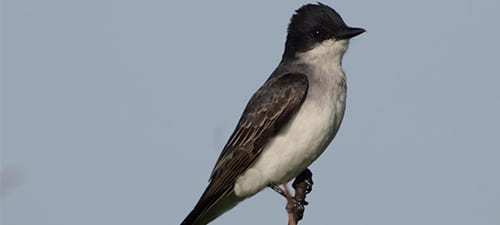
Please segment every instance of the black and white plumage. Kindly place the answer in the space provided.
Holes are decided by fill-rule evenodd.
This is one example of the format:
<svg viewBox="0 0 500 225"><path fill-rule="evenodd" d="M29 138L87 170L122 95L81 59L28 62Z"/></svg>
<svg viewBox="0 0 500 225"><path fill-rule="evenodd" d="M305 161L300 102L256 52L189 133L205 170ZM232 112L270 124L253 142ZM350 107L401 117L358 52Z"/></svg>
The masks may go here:
<svg viewBox="0 0 500 225"><path fill-rule="evenodd" d="M284 184L303 171L324 151L339 129L345 111L346 89L345 75L341 66L342 57L348 48L348 39L364 32L364 29L348 27L337 12L328 6L319 3L305 5L296 11L289 24L285 50L281 62L265 83L250 99L234 131L219 157L210 177L210 182L196 205L180 225L205 225L246 198L250 197L271 184Z"/></svg>

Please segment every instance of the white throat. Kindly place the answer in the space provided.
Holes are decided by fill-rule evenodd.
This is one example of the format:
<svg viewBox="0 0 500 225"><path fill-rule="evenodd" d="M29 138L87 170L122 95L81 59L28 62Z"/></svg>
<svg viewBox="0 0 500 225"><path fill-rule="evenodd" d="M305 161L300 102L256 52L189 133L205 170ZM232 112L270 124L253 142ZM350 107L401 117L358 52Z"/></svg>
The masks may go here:
<svg viewBox="0 0 500 225"><path fill-rule="evenodd" d="M334 85L334 83L345 82L345 75L342 66L342 59L348 47L349 40L343 40L327 39L308 51L297 54L297 62L306 66L310 70L308 71L310 82L319 82L319 85Z"/></svg>
<svg viewBox="0 0 500 225"><path fill-rule="evenodd" d="M313 47L312 49L302 53L298 53L298 57L301 62L312 65L321 67L326 66L342 66L342 59L344 55L347 50L349 42L347 39L343 40L327 39Z"/></svg>

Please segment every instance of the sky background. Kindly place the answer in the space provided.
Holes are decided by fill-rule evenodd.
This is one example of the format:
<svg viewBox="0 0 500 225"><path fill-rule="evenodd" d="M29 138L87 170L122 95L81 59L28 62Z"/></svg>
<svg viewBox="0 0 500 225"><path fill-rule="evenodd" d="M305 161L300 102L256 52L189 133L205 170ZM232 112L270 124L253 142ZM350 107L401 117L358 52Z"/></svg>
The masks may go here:
<svg viewBox="0 0 500 225"><path fill-rule="evenodd" d="M209 173L248 100L281 60L288 21L294 11L306 1L271 2L267 1L133 1L89 0L85 1L45 0L2 0L1 13L1 216L1 225L62 225L113 224L128 225L145 224L178 225L192 208L207 184ZM349 25L366 28L368 32L353 39L343 64L348 78L348 103L345 118L337 137L325 152L311 167L315 181L302 224L457 225L500 225L500 13L500 0L350 1L352 0L323 1L335 8ZM286 224L285 200L270 190L265 190L217 219L212 225L247 224Z"/></svg>

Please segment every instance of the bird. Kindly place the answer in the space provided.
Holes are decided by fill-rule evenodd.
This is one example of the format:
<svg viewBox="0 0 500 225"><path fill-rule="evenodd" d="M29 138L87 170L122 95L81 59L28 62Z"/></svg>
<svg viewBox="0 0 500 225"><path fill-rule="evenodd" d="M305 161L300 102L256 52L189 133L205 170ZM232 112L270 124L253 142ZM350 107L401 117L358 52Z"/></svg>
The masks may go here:
<svg viewBox="0 0 500 225"><path fill-rule="evenodd" d="M350 39L365 32L366 29L348 26L341 17L332 7L319 3L303 5L293 13L288 26L285 46L281 61L265 82L253 95L248 102L235 129L221 152L211 173L208 185L196 205L180 225L206 225L244 200L254 195L265 188L285 184L300 174L321 155L334 138L341 125L346 107L346 78L342 65L342 59L348 48Z"/></svg>

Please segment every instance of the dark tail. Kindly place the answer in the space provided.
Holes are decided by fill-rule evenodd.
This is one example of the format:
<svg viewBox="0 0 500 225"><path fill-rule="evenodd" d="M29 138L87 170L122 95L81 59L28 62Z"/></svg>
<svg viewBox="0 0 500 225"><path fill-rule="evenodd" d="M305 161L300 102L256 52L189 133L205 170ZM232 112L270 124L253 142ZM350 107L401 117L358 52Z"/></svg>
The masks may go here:
<svg viewBox="0 0 500 225"><path fill-rule="evenodd" d="M207 224L228 210L234 207L239 202L244 199L237 197L231 189L222 192L212 191L212 185L209 185L193 209L183 221L182 221L181 225L205 225Z"/></svg>
<svg viewBox="0 0 500 225"><path fill-rule="evenodd" d="M193 209L188 215L182 222L181 225L193 225L198 224L196 225L201 225L198 220L201 218L204 213L202 212L206 211L207 205L209 205L208 202L204 201L203 202L203 197L202 195L202 200L201 198Z"/></svg>

